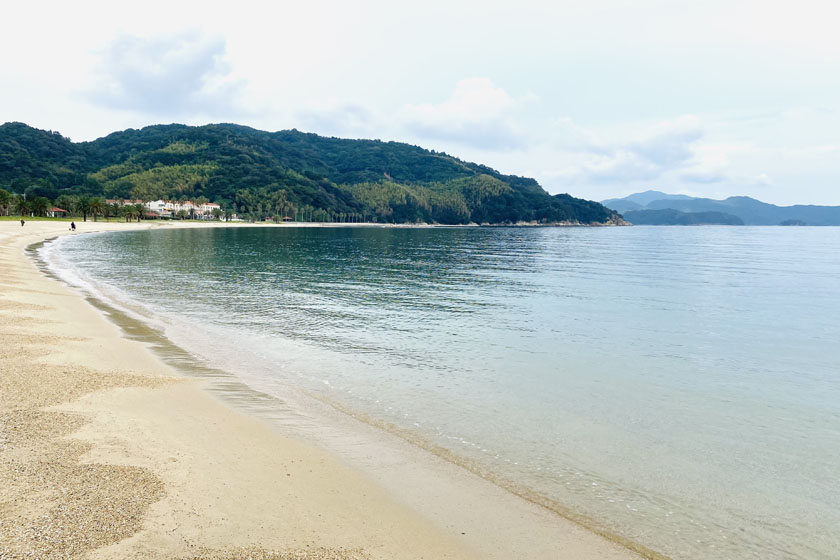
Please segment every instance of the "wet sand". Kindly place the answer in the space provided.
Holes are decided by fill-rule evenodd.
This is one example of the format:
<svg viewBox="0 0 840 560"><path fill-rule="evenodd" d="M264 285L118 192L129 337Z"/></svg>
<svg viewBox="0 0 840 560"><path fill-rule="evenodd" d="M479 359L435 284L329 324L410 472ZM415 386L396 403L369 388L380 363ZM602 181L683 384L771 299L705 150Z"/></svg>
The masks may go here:
<svg viewBox="0 0 840 560"><path fill-rule="evenodd" d="M76 292L41 272L23 250L29 245L67 232L65 222L5 222L0 222L0 558L135 558L464 559L479 558L612 559L639 558L629 550L401 439L334 412L324 412L324 437L307 439L290 435L258 414L246 414L207 389L211 382L182 376L151 351L147 344L126 338L120 328ZM180 227L172 224L110 224L78 223L79 232L155 227ZM344 442L331 448L330 439Z"/></svg>

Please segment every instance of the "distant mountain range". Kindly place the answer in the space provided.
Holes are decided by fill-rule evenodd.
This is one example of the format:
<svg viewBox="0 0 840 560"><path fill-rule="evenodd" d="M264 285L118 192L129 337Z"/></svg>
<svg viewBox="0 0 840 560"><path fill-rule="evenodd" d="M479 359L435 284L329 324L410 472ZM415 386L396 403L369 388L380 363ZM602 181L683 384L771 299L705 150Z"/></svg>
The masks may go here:
<svg viewBox="0 0 840 560"><path fill-rule="evenodd" d="M622 214L631 223L640 224L671 225L704 224L751 225L799 225L832 226L840 225L840 206L823 206L809 205L777 206L744 196L736 196L721 200L669 194L651 190L645 192L633 194L623 198L615 198L602 201L603 205Z"/></svg>

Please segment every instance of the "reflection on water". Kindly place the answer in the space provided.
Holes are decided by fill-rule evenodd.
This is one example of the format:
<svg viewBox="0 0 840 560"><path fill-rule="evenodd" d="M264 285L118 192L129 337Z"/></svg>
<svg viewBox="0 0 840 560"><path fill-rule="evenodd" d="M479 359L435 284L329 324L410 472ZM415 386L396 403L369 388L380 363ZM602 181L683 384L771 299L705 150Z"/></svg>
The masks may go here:
<svg viewBox="0 0 840 560"><path fill-rule="evenodd" d="M840 543L840 490L835 482L840 448L840 359L832 347L840 337L840 230L833 228L636 228L605 229L447 228L223 229L132 232L61 239L53 262L164 331L178 345L270 394L290 383L317 392L348 407L411 430L633 540L677 558L831 558Z"/></svg>

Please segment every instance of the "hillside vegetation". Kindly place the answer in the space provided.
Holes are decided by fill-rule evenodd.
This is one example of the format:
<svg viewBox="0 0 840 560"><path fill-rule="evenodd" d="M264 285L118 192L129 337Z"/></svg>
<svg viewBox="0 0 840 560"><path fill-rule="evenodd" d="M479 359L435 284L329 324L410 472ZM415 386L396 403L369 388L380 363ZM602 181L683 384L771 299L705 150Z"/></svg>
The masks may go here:
<svg viewBox="0 0 840 560"><path fill-rule="evenodd" d="M744 225L743 221L737 216L720 212L682 212L670 209L661 209L659 210L633 210L622 213L625 219L636 225Z"/></svg>
<svg viewBox="0 0 840 560"><path fill-rule="evenodd" d="M74 143L57 133L35 129L21 123L0 124L0 189L56 201L61 195L149 200L164 199L201 199L220 203L225 210L256 221L272 216L301 216L320 221L422 222L448 224L538 222L606 223L619 221L618 214L600 204L565 195L549 195L534 179L502 174L493 169L404 143L328 138L292 130L271 133L231 124L201 126L159 125L117 132L91 142Z"/></svg>

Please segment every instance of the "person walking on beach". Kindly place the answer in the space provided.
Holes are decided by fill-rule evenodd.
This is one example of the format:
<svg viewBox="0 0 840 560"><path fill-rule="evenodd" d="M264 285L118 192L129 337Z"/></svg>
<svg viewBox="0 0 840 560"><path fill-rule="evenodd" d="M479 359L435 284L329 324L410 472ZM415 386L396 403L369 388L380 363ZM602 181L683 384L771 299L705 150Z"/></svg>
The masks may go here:
<svg viewBox="0 0 840 560"><path fill-rule="evenodd" d="M76 230L76 226L74 221L71 221L70 228L71 231L75 231Z"/></svg>
<svg viewBox="0 0 840 560"><path fill-rule="evenodd" d="M24 226L25 222L23 218L21 218L20 222L22 227Z"/></svg>

